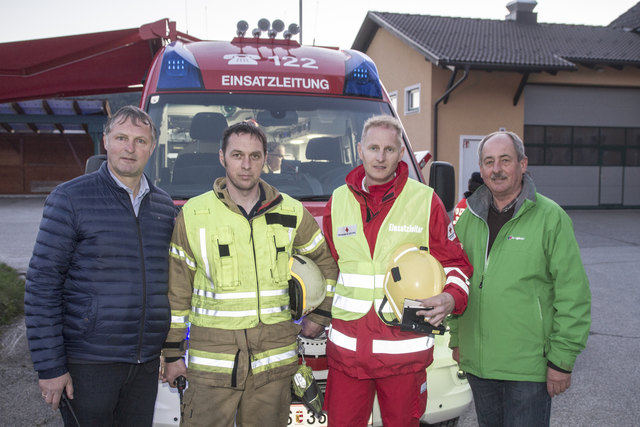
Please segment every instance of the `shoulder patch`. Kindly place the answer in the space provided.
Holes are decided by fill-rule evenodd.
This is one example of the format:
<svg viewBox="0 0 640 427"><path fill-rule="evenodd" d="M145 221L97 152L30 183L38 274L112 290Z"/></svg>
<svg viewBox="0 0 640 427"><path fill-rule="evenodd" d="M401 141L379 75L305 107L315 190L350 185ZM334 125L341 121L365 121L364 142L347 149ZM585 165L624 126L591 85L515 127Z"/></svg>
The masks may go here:
<svg viewBox="0 0 640 427"><path fill-rule="evenodd" d="M448 238L451 242L452 241L456 239L456 236L453 224L452 222L449 222L447 233L448 233Z"/></svg>

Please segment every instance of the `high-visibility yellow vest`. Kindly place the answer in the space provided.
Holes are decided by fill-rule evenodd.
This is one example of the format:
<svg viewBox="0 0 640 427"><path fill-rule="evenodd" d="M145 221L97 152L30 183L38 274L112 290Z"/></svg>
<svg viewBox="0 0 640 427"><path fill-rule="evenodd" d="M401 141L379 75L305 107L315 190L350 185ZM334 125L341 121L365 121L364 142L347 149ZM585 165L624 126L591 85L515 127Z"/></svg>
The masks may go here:
<svg viewBox="0 0 640 427"><path fill-rule="evenodd" d="M331 210L333 242L339 257L338 263L340 272L336 286L332 309L332 317L344 320L355 320L364 316L374 303L377 312L382 302L384 295L383 283L389 262L396 248L405 243L412 243L419 246L429 246L429 227L430 211L433 189L409 178L403 189L391 208L381 226L376 241L373 258L364 232L360 205L347 186L343 185L333 192ZM384 316L388 321L395 318L388 303L383 309Z"/></svg>
<svg viewBox="0 0 640 427"><path fill-rule="evenodd" d="M254 217L250 223L244 216L227 208L216 196L212 190L202 195L191 199L182 208L190 247L194 255L196 266L189 322L197 326L237 330L255 327L258 323L273 324L291 319L289 304L288 284L290 273L288 264L297 227L302 219L303 208L301 203L284 194L280 204L265 214Z"/></svg>

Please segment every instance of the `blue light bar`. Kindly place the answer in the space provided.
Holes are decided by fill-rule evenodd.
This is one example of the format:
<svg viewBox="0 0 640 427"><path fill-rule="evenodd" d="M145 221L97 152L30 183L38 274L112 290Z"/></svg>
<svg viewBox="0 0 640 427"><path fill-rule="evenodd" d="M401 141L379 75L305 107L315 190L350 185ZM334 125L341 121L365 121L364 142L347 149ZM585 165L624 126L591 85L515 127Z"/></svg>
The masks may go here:
<svg viewBox="0 0 640 427"><path fill-rule="evenodd" d="M374 98L382 98L382 89L375 63L366 55L356 50L345 50L351 57L345 62L345 83L343 93L344 95L369 97Z"/></svg>
<svg viewBox="0 0 640 427"><path fill-rule="evenodd" d="M181 42L175 42L166 46L164 53L157 86L159 90L180 89L204 89L200 71L194 56L189 50L187 50Z"/></svg>

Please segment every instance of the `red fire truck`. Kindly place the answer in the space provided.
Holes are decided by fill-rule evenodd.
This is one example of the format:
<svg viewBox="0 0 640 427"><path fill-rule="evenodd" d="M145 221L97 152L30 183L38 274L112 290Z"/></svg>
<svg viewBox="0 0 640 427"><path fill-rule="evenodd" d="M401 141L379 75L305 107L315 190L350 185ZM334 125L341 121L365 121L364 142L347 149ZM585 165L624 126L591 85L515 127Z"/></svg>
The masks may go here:
<svg viewBox="0 0 640 427"><path fill-rule="evenodd" d="M375 65L369 57L359 51L303 46L291 38L297 31L294 24L279 37L285 25L280 21L261 21L250 37L244 33L249 26L243 21L239 23L237 36L230 42L172 42L158 52L148 73L140 105L153 117L159 129L158 145L147 166L146 174L156 184L168 192L178 204L211 189L213 181L225 173L218 160L221 137L226 127L239 121L252 120L265 130L270 146L283 147L279 173L264 174L263 178L281 191L301 201L318 218L334 189L343 184L346 174L358 164L356 147L365 120L374 115L396 113L381 82ZM435 361L428 371L428 406L422 421L436 424L454 419L471 403L471 393L463 373L459 372L447 347L448 335L436 338ZM179 425L178 395L165 384L160 387L154 425ZM405 134L405 154L403 160L409 165L410 177L421 182L425 181L421 171L429 156L426 152L415 155ZM317 379L326 379L326 363L323 367L324 341L308 341L307 362L315 364ZM317 419L299 403L293 402L289 425L326 425L326 417ZM372 424L380 423L379 414L374 410Z"/></svg>

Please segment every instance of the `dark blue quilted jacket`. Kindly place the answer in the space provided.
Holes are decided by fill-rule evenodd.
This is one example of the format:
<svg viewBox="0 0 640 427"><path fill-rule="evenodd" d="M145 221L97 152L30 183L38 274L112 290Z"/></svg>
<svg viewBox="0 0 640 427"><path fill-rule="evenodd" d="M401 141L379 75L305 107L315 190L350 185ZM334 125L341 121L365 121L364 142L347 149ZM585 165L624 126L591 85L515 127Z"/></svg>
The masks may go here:
<svg viewBox="0 0 640 427"><path fill-rule="evenodd" d="M167 294L169 243L173 227L175 210L171 199L166 193L149 183L151 191L143 198L137 219L128 193L117 185L110 175L105 162L98 171L61 184L47 198L39 231L27 274L25 297L25 320L32 361L41 379L54 378L67 372L66 363L69 359L76 361L141 363L158 357L169 328L170 312Z"/></svg>

